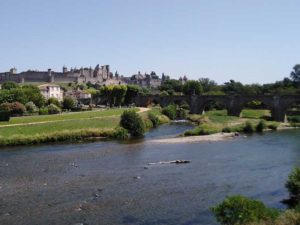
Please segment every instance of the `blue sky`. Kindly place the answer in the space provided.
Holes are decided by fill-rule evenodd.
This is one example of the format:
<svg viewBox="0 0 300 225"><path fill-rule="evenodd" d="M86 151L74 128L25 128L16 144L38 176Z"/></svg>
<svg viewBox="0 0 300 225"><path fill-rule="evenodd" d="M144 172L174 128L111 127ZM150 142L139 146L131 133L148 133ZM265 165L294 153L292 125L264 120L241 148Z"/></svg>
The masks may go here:
<svg viewBox="0 0 300 225"><path fill-rule="evenodd" d="M138 71L145 72L156 71L159 75L163 72L170 75L174 78L185 75L192 79L197 79L201 77L208 77L220 83L233 79L247 83L258 83L273 82L289 75L292 68L296 63L300 63L300 22L299 15L300 1L294 0L116 0L0 0L0 71L7 71L12 67L16 67L20 71L31 69L45 70L49 68L60 71L63 65L70 67L93 66L97 64L109 64L113 71L117 70L122 74L129 76Z"/></svg>

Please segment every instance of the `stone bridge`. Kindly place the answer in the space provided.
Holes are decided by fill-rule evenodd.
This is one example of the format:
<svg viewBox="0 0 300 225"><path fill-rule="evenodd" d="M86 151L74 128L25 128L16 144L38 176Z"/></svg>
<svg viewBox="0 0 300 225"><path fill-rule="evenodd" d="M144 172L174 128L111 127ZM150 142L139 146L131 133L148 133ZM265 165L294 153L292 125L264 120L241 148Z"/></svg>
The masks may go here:
<svg viewBox="0 0 300 225"><path fill-rule="evenodd" d="M300 104L300 95L283 95L279 96L271 95L245 96L216 95L210 96L196 96L198 95L190 96L165 96L154 95L150 96L137 96L134 100L136 106L145 107L153 103L159 104L163 107L168 105L172 103L179 104L187 103L190 107L191 113L196 114L202 114L206 106L207 106L213 102L222 105L227 109L228 115L233 116L240 116L241 111L246 107L247 103L254 101L258 101L262 102L264 108L270 110L273 120L283 122L286 120L286 111L290 108L295 104Z"/></svg>

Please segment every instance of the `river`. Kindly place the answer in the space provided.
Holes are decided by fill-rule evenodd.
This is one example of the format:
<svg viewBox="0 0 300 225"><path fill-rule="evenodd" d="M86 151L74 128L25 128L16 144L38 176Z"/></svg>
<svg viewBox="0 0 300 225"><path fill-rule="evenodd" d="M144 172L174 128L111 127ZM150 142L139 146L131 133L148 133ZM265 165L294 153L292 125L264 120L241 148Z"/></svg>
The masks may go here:
<svg viewBox="0 0 300 225"><path fill-rule="evenodd" d="M253 198L261 200L269 206L279 208L284 208L280 201L288 196L284 184L288 175L295 165L299 165L300 153L300 147L299 130L291 130L275 132L268 132L262 135L241 136L233 139L219 142L213 142L170 144L155 144L148 141L155 138L162 138L177 135L191 126L176 124L162 126L149 132L143 140L123 143L115 142L99 142L75 144L62 144L5 148L0 150L0 224L27 225L98 224L109 225L194 225L199 224L208 225L217 223L208 208L223 200L227 195L240 194ZM192 160L187 164L148 164L177 159Z"/></svg>

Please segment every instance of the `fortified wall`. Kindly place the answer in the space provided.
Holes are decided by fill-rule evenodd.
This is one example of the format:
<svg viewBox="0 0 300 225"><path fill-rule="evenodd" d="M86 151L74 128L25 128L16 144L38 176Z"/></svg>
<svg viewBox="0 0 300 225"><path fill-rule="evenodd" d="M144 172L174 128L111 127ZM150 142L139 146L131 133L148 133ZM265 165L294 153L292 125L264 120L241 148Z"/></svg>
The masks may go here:
<svg viewBox="0 0 300 225"><path fill-rule="evenodd" d="M34 82L47 82L68 83L72 82L85 83L90 82L94 84L96 83L100 83L104 82L113 78L112 74L110 73L110 69L109 65L105 65L100 67L99 64L94 68L89 68L73 69L69 70L65 67L63 67L62 72L56 72L49 69L46 71L35 71L29 70L25 72L17 73L17 69L13 68L8 72L0 73L0 83L8 81L12 81L17 83Z"/></svg>

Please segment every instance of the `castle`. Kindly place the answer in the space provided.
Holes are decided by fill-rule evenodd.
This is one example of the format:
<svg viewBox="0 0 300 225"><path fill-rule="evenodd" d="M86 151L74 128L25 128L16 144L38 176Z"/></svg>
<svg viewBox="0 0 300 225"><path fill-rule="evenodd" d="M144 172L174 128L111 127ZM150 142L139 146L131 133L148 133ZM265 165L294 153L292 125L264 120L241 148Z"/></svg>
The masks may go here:
<svg viewBox="0 0 300 225"><path fill-rule="evenodd" d="M105 65L100 67L99 63L94 69L90 67L90 68L73 69L69 70L64 66L61 72L56 72L49 69L46 71L37 71L29 70L25 72L17 73L16 68L11 68L9 72L0 73L0 84L7 81L12 81L18 83L38 82L63 83L77 82L78 83L85 83L90 82L94 84L97 83L104 83L110 80L114 80L113 74L110 71L109 65Z"/></svg>
<svg viewBox="0 0 300 225"><path fill-rule="evenodd" d="M117 73L113 74L110 70L110 65L99 66L99 63L94 69L90 67L89 68L73 69L68 70L64 65L61 72L56 72L49 69L46 71L39 71L29 70L25 72L17 73L16 68L11 68L9 72L0 73L0 84L8 81L12 81L18 83L73 83L75 82L79 84L91 82L93 84L108 85L129 84L133 84L137 85L141 87L158 89L166 80L171 78L163 73L161 77L157 76L155 72L142 74L139 72L135 74L130 77L126 77ZM183 85L187 80L186 75L183 79L182 76L179 80Z"/></svg>

